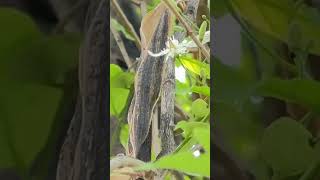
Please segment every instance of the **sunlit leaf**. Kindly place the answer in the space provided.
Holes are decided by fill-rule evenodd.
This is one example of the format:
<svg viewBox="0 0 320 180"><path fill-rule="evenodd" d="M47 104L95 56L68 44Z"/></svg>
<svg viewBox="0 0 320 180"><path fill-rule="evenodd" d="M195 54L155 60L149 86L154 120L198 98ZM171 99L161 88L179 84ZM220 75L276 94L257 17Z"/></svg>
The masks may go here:
<svg viewBox="0 0 320 180"><path fill-rule="evenodd" d="M127 150L128 148L129 132L129 129L128 124L124 124L121 128L120 133L120 142L123 147Z"/></svg>
<svg viewBox="0 0 320 180"><path fill-rule="evenodd" d="M209 177L210 175L210 152L202 154L198 157L194 156L191 151L187 152L182 152L166 156L163 157L156 161L152 163L148 163L136 169L141 170L145 170L166 169L172 169L184 172L191 175L198 176L204 176Z"/></svg>
<svg viewBox="0 0 320 180"><path fill-rule="evenodd" d="M194 86L191 88L192 92L193 92L204 95L209 97L210 95L210 87L206 86Z"/></svg>
<svg viewBox="0 0 320 180"><path fill-rule="evenodd" d="M210 127L208 123L196 122L189 122L185 121L181 121L176 125L175 130L180 129L182 129L184 131L185 137L186 137L192 134L193 130L198 129L210 129Z"/></svg>
<svg viewBox="0 0 320 180"><path fill-rule="evenodd" d="M110 95L111 93L110 100L110 111L111 115L116 116L116 117L119 116L126 104L128 96L130 91L128 89L120 88L110 88Z"/></svg>
<svg viewBox="0 0 320 180"><path fill-rule="evenodd" d="M179 59L184 67L188 70L200 76L202 76L202 71L203 71L208 79L210 79L210 66L204 62L202 62L198 60L196 60L188 56L180 56Z"/></svg>
<svg viewBox="0 0 320 180"><path fill-rule="evenodd" d="M201 99L199 99L195 100L192 104L191 109L192 107L191 111L193 115L194 118L200 117L204 117L205 116L209 113L210 109L209 111L209 106L205 101Z"/></svg>

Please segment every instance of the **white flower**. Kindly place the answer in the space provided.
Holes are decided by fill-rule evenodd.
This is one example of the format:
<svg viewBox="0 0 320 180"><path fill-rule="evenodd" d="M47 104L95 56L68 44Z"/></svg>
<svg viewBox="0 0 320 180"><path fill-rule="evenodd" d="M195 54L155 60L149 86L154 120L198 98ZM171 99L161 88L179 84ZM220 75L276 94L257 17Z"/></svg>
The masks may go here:
<svg viewBox="0 0 320 180"><path fill-rule="evenodd" d="M170 39L166 42L166 49L163 50L158 53L154 53L150 51L148 51L149 56L158 57L166 55L166 59L170 57L173 58L178 55L180 55L188 53L188 48L192 48L197 47L196 43L191 39L192 40L183 40L181 43L173 37L172 38L168 38ZM204 44L210 42L210 31L206 31L204 35L204 37L201 43ZM199 38L199 36L196 37Z"/></svg>
<svg viewBox="0 0 320 180"><path fill-rule="evenodd" d="M170 57L173 58L177 55L180 54L184 54L188 52L187 50L186 43L186 42L182 41L184 42L178 43L180 42L173 37L172 38L168 38L170 39L166 42L166 49L163 50L158 53L154 53L150 51L148 51L148 54L154 57L158 57L166 55L166 59Z"/></svg>

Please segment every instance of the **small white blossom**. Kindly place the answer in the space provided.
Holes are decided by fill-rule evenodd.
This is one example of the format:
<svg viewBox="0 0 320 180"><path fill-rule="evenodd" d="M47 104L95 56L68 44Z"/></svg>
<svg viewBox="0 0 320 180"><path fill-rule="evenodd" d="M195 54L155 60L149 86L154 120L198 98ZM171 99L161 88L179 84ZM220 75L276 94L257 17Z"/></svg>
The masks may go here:
<svg viewBox="0 0 320 180"><path fill-rule="evenodd" d="M163 50L158 53L154 53L150 51L148 51L149 55L153 56L154 57L158 57L166 55L166 59L170 57L173 58L177 55L180 54L184 54L188 52L187 50L186 43L187 42L178 43L180 42L173 37L166 42L166 49Z"/></svg>
<svg viewBox="0 0 320 180"><path fill-rule="evenodd" d="M158 57L166 55L166 59L170 57L173 58L178 55L180 55L188 53L188 48L192 48L197 47L197 46L193 40L183 40L181 43L173 37L172 38L168 38L170 39L166 42L166 48L161 51L158 53L154 53L150 51L148 51L149 56ZM204 37L201 43L204 44L210 42L210 31L206 31L204 35ZM196 37L199 38L199 37L200 36Z"/></svg>

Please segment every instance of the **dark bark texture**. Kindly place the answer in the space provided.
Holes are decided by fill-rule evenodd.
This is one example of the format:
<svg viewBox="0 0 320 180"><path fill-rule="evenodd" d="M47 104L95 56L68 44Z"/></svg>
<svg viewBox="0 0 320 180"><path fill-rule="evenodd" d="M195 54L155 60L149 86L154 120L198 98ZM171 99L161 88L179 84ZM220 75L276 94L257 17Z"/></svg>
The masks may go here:
<svg viewBox="0 0 320 180"><path fill-rule="evenodd" d="M90 4L85 24L87 24L84 42L80 50L79 73L80 95L78 105L76 110L65 141L60 153L60 157L58 165L57 180L93 180L107 178L109 173L108 164L109 163L107 138L109 137L107 126L108 121L107 96L109 94L108 81L107 64L109 44L108 40L109 16L109 5L108 1L104 0L99 1L93 0Z"/></svg>
<svg viewBox="0 0 320 180"><path fill-rule="evenodd" d="M144 161L149 161L151 158L151 122L152 110L154 103L155 103L160 91L161 83L162 78L161 77L164 60L164 57L153 57L148 55L146 58L142 58L138 69L136 74L135 83L135 88L134 97L132 101L129 109L128 120L130 132L129 151L129 155ZM153 52L159 52L165 48L165 44L168 38L169 28L169 22L170 14L168 9L163 14L161 18L151 41L150 49L149 50Z"/></svg>

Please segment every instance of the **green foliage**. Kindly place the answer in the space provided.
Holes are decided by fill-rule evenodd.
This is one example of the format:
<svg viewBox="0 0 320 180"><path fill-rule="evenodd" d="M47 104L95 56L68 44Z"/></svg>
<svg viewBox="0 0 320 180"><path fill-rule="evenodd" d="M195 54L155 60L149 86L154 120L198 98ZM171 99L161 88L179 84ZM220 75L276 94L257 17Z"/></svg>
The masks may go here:
<svg viewBox="0 0 320 180"><path fill-rule="evenodd" d="M273 123L265 130L261 143L261 152L262 156L266 162L270 165L277 174L286 176L290 176L295 175L301 173L305 170L315 157L316 154L310 145L309 142L312 136L301 124L296 121L288 117L284 117L277 120Z"/></svg>
<svg viewBox="0 0 320 180"><path fill-rule="evenodd" d="M126 38L132 41L134 41L134 37L119 23L116 19L112 18L111 19L111 25L115 30L123 33Z"/></svg>
<svg viewBox="0 0 320 180"><path fill-rule="evenodd" d="M193 117L196 118L200 118L206 116L210 111L209 106L205 101L201 99L196 99L198 100L193 101L191 108L192 108L191 112Z"/></svg>
<svg viewBox="0 0 320 180"><path fill-rule="evenodd" d="M193 57L187 56L182 56L178 57L178 59L185 68L191 72L197 74L195 75L204 76L209 79L210 79L210 69L209 64L207 64L198 60L191 58Z"/></svg>
<svg viewBox="0 0 320 180"><path fill-rule="evenodd" d="M120 67L114 64L110 64L110 95L111 93L110 100L110 114L113 116L119 117L120 116L122 111L125 107L129 96L131 86L133 82L134 75L131 73L125 72L124 73Z"/></svg>
<svg viewBox="0 0 320 180"><path fill-rule="evenodd" d="M208 24L206 20L204 21L203 21L199 29L199 39L201 43L204 37L205 32L206 32Z"/></svg>
<svg viewBox="0 0 320 180"><path fill-rule="evenodd" d="M150 163L138 168L137 170L145 170L166 169L172 169L187 173L188 174L195 176L205 176L209 177L210 175L210 153L207 153L203 155L200 155L200 157L194 157L194 155L190 152L180 152L180 153L169 155L164 157L153 163ZM192 164L192 166L189 165Z"/></svg>
<svg viewBox="0 0 320 180"><path fill-rule="evenodd" d="M198 156L194 155L194 150L191 148L186 148L175 153L165 156L154 162L150 163L138 168L140 170L165 169L173 169L184 172L191 175L198 176L203 176L210 177L210 127L208 123L192 122L181 121L177 124L176 129L182 129L184 132L184 137L190 137L196 144L200 144L204 149L204 153L203 153ZM184 147L188 144L183 144ZM192 166L189 165L192 164Z"/></svg>
<svg viewBox="0 0 320 180"><path fill-rule="evenodd" d="M124 124L121 128L120 133L120 142L123 147L127 150L128 149L129 133L129 128L128 124Z"/></svg>
<svg viewBox="0 0 320 180"><path fill-rule="evenodd" d="M151 156L151 162L137 169L141 170L162 169L174 169L190 175L197 176L199 180L203 177L210 177L210 124L208 120L210 116L209 102L210 96L210 87L208 81L210 78L210 67L203 57L196 59L192 54L188 54L190 49L185 50L186 46L196 48L195 43L190 38L186 37L187 43L184 41L177 42L177 47L171 47L170 51L173 52L170 56L174 56L176 69L175 94L175 102L176 108L175 117L180 117L179 122L175 127L174 133L182 139L182 141L173 153L168 154L158 159L154 158L158 156L159 150L157 146L161 147L160 140L153 141ZM115 116L119 118L130 104L128 97L133 87L134 75L123 71L117 66L112 64L110 68L110 74L111 96L110 109L111 115ZM195 29L200 29L197 36L204 44L210 40L204 35L208 35L207 31L209 24L206 18L200 28L195 26ZM120 142L126 149L127 147L129 132L128 124L121 127L120 136ZM153 8L162 1L158 0L148 1L148 9ZM185 31L184 27L180 25L175 25L175 31ZM165 178L169 180L172 176L169 173ZM175 5L175 1L171 1ZM175 53L182 52L179 54Z"/></svg>
<svg viewBox="0 0 320 180"><path fill-rule="evenodd" d="M310 80L288 80L272 79L270 80L266 80L259 83L256 90L257 94L264 96L272 97L287 101L296 103L304 105L313 110L317 112L320 112L319 98L320 87L320 83L316 81Z"/></svg>
<svg viewBox="0 0 320 180"><path fill-rule="evenodd" d="M220 130L227 146L231 148L234 155L246 164L246 169L252 173L256 179L266 180L270 179L285 180L297 180L318 179L320 166L317 147L319 136L314 131L314 124L320 114L318 93L320 86L310 69L316 69L308 64L311 53L317 58L320 54L319 37L319 11L301 1L286 0L282 1L270 0L235 0L221 1L217 0L210 5L216 12L211 11L216 19L230 12L241 26L241 62L239 66L232 66L224 64L215 56L213 63L214 81L214 106L215 126ZM281 102L287 108L281 112L282 116L293 116L289 117L275 118L269 114L276 113L278 106L269 102L269 100ZM296 121L292 113L301 113L302 110L304 116L301 121ZM291 103L296 104L306 109L290 108ZM290 58L290 53L295 54L294 58ZM307 117L310 121L304 122Z"/></svg>
<svg viewBox="0 0 320 180"><path fill-rule="evenodd" d="M26 177L38 154L46 145L51 132L52 126L55 122L63 93L66 74L77 67L78 52L80 36L76 34L69 34L50 36L45 35L38 30L36 25L29 17L22 13L12 9L0 8L0 37L1 41L0 48L0 80L1 84L0 93L0 111L1 115L0 122L0 168L13 168L18 171L20 175ZM42 164L43 167L48 167L50 164ZM64 99L66 104L71 99ZM48 172L41 172L45 174Z"/></svg>
<svg viewBox="0 0 320 180"><path fill-rule="evenodd" d="M320 24L318 20L320 16L319 12L315 9L304 4L300 5L299 7L295 7L295 4L293 0L286 0L282 1L274 0L232 0L228 0L228 1L240 16L260 31L265 33L286 43L290 42L289 41L289 35L291 23L293 21L299 26L301 33L306 41L312 40L313 44L309 51L310 52L315 54L320 55L320 35L319 37Z"/></svg>
<svg viewBox="0 0 320 180"><path fill-rule="evenodd" d="M210 97L210 88L207 86L192 86L191 91L192 89L192 92L204 95L208 97Z"/></svg>

